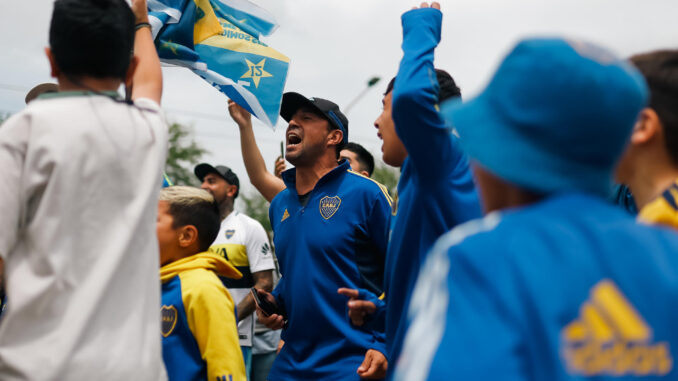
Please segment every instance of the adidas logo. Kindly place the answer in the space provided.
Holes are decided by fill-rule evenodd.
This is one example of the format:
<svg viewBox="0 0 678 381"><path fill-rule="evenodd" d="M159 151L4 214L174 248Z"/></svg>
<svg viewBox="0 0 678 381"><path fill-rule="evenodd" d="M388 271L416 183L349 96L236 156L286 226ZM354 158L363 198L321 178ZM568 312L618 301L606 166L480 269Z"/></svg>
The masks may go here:
<svg viewBox="0 0 678 381"><path fill-rule="evenodd" d="M282 217L281 222L285 220L290 216L287 209L286 208Z"/></svg>
<svg viewBox="0 0 678 381"><path fill-rule="evenodd" d="M672 370L672 358L668 342L652 343L652 330L611 280L602 280L592 288L589 299L580 307L580 316L561 330L561 353L571 373L586 375L634 376L665 375Z"/></svg>

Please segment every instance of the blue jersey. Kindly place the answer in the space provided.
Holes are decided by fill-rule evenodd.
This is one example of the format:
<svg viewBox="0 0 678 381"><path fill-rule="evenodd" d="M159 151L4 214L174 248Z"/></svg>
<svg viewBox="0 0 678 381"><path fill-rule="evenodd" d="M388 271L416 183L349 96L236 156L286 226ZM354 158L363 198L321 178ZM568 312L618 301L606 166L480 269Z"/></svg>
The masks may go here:
<svg viewBox="0 0 678 381"><path fill-rule="evenodd" d="M352 326L347 314L347 298L337 293L339 287L366 288L375 293L381 293L388 218L391 208L391 201L384 187L370 179L351 171L348 162L344 161L319 180L304 206L300 203L295 184L295 168L282 173L287 188L277 195L270 205L269 214L274 232L275 247L283 277L273 293L288 319L288 325L281 334L285 344L277 357L269 375L270 381L289 380L360 380L356 372L368 349L377 349L384 354L383 332Z"/></svg>
<svg viewBox="0 0 678 381"><path fill-rule="evenodd" d="M393 362L397 359L407 327L406 309L420 266L436 239L456 225L481 216L479 201L467 159L460 147L451 127L445 123L438 110L438 85L433 64L434 50L440 40L441 11L430 8L410 11L402 15L403 31L403 57L394 85L392 114L397 134L407 149L408 156L403 165L393 217L385 271L386 317L386 335L388 356Z"/></svg>
<svg viewBox="0 0 678 381"><path fill-rule="evenodd" d="M439 240L423 269L413 295L409 311L413 317L396 373L396 380L570 380L590 378L600 380L645 378L675 380L678 374L673 360L678 353L678 303L678 235L667 229L640 225L626 212L595 197L581 194L568 194L552 197L531 206L488 216L459 227Z"/></svg>

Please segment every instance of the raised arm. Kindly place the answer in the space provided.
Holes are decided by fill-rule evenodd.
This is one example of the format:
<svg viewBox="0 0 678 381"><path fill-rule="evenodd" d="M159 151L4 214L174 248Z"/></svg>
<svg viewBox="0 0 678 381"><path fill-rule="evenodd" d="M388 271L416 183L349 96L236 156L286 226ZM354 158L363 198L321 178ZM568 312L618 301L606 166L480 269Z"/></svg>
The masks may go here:
<svg viewBox="0 0 678 381"><path fill-rule="evenodd" d="M441 38L442 15L439 4L434 2L429 9L424 2L421 8L411 10L402 15L403 39L402 47L403 53L393 90L392 113L396 131L406 148L410 159L420 174L420 181L439 181L441 176L449 172L463 157L451 133L451 129L445 122L439 113L438 84L434 63L434 52Z"/></svg>
<svg viewBox="0 0 678 381"><path fill-rule="evenodd" d="M267 171L264 159L258 147L254 136L251 119L251 115L243 108L229 99L229 113L238 126L240 131L241 150L247 173L251 183L262 195L269 203L278 193L286 188L284 182L279 178Z"/></svg>
<svg viewBox="0 0 678 381"><path fill-rule="evenodd" d="M132 9L135 16L135 23L138 28L135 33L134 52L134 59L136 66L132 80L132 100L143 98L148 98L160 104L162 93L162 73L159 58L152 38L150 26L138 27L144 23L148 23L147 0L132 0Z"/></svg>

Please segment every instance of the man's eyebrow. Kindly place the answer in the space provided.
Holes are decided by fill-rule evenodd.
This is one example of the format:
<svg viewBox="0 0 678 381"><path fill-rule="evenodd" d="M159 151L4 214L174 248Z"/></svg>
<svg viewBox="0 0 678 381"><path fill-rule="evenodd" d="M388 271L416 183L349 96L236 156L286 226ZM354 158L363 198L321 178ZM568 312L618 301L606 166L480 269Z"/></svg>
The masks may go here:
<svg viewBox="0 0 678 381"><path fill-rule="evenodd" d="M308 107L302 107L297 111L305 113L314 113L316 112L312 109Z"/></svg>

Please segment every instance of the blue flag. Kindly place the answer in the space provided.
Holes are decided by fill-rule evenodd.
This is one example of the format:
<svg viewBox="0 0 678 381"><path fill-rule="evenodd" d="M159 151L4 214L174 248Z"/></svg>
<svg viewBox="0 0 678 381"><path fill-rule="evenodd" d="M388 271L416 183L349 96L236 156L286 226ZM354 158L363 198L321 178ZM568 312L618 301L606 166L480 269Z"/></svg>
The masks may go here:
<svg viewBox="0 0 678 381"><path fill-rule="evenodd" d="M267 36L274 32L278 26L273 16L261 8L246 0L214 0L212 4L218 17L226 20L252 36L258 38L262 35Z"/></svg>
<svg viewBox="0 0 678 381"><path fill-rule="evenodd" d="M274 127L278 117L289 64L289 58L258 40L258 35L269 33L275 28L275 23L270 19L262 18L261 13L245 17L243 7L237 8L227 6L232 0L152 0L148 2L150 12L149 17L160 59L164 63L187 67L204 79L267 125ZM240 28L247 23L249 32ZM240 5L247 3L243 0L237 0Z"/></svg>
<svg viewBox="0 0 678 381"><path fill-rule="evenodd" d="M173 186L174 184L165 172L163 172L162 186L163 188Z"/></svg>

